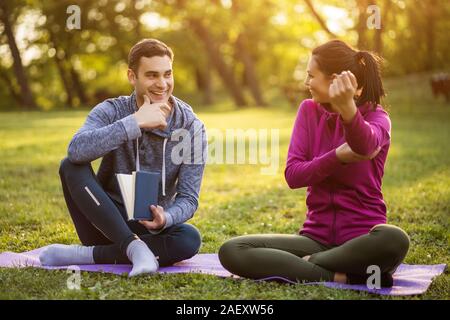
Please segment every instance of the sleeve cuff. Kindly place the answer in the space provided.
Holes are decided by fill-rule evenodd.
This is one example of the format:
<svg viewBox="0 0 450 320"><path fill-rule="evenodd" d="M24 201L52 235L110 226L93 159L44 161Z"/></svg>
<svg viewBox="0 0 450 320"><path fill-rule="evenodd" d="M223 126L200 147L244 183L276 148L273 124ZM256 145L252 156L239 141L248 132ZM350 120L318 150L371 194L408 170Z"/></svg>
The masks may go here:
<svg viewBox="0 0 450 320"><path fill-rule="evenodd" d="M142 134L137 122L136 119L133 114L130 115L120 120L124 127L125 131L126 132L128 141L133 140L140 137Z"/></svg>
<svg viewBox="0 0 450 320"><path fill-rule="evenodd" d="M165 229L173 225L173 219L171 214L167 212L165 212L166 220L165 226L162 228Z"/></svg>
<svg viewBox="0 0 450 320"><path fill-rule="evenodd" d="M165 212L166 222L164 226L162 228L155 230L148 229L148 231L152 234L158 234L162 232L164 230L168 228L173 225L173 219L171 215L167 212Z"/></svg>

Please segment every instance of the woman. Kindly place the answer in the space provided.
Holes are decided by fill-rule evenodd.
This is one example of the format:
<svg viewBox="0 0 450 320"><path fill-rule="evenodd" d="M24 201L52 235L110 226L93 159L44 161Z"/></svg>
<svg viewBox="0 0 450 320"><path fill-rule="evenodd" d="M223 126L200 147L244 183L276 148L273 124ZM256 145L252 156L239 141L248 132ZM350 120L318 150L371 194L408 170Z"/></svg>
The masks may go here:
<svg viewBox="0 0 450 320"><path fill-rule="evenodd" d="M299 235L255 235L236 237L226 242L219 250L219 257L223 266L231 272L244 277L256 279L278 275L293 281L330 281L353 284L365 284L370 274L366 273L369 266L379 266L381 286L391 287L393 283L392 275L407 253L409 246L409 238L403 230L395 226L386 224L386 208L381 190L384 167L390 144L391 123L389 117L380 104L384 91L380 73L380 59L369 52L355 50L342 41L333 40L314 49L308 64L305 84L313 98L302 102L298 111L289 148L285 176L288 185L293 189L307 187L307 217Z"/></svg>

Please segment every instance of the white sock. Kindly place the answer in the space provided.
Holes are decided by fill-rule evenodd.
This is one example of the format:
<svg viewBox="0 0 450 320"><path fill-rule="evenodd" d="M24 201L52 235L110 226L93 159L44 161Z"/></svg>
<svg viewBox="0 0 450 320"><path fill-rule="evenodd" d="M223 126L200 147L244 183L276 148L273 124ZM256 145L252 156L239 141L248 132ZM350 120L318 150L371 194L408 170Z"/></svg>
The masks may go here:
<svg viewBox="0 0 450 320"><path fill-rule="evenodd" d="M59 266L79 264L94 264L93 253L93 246L69 245L58 244L54 244L47 247L43 250L39 256L39 260L43 266Z"/></svg>
<svg viewBox="0 0 450 320"><path fill-rule="evenodd" d="M126 254L129 259L132 263L133 267L130 273L129 272L129 277L137 276L141 274L154 273L159 268L159 264L151 250L148 247L142 240L138 239L131 241L126 250Z"/></svg>

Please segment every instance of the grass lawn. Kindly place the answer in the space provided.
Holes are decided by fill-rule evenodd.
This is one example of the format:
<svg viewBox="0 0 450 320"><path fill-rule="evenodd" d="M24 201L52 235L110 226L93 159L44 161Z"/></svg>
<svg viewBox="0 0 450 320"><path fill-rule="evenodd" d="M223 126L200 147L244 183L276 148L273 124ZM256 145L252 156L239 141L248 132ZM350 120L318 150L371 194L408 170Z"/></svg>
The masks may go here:
<svg viewBox="0 0 450 320"><path fill-rule="evenodd" d="M385 172L383 191L388 207L388 221L406 230L411 238L411 247L404 263L425 264L449 263L450 171L450 106L431 97L425 76L412 76L407 78L389 80L386 84L391 93L389 100L393 129L392 144ZM0 113L0 251L25 251L52 243L79 243L65 204L58 175L59 162L64 156L71 137L84 121L88 111L56 112ZM207 166L201 192L200 207L191 222L199 228L203 236L202 253L217 252L221 244L231 237L248 233L295 233L303 222L305 215L305 189L290 191L284 180L283 173L290 133L296 110L272 102L272 107L265 109L250 108L245 110L212 112L204 109L197 113L209 128L269 128L280 129L280 166L277 175L262 175L258 165L226 165L212 164ZM69 290L66 285L68 274L64 271L52 271L27 268L23 269L0 269L0 299L379 299L392 299L360 292L330 289L322 286L289 285L274 283L257 283L246 280L239 281L203 275L159 275L130 279L124 276L82 272L81 290ZM448 271L433 282L426 294L403 299L450 299L450 277ZM96 160L94 169L100 164Z"/></svg>

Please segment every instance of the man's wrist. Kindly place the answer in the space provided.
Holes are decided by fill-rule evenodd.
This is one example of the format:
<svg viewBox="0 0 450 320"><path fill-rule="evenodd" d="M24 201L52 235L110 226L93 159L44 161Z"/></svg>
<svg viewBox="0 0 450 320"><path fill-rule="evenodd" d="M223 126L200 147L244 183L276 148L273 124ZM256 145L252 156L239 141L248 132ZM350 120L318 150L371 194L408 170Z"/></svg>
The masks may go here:
<svg viewBox="0 0 450 320"><path fill-rule="evenodd" d="M141 131L135 118L132 114L118 121L120 121L123 125L124 129L126 133L127 139L129 141L133 140L141 136Z"/></svg>
<svg viewBox="0 0 450 320"><path fill-rule="evenodd" d="M141 125L140 120L140 119L136 111L133 115L135 119L137 124L139 127L140 129L142 124Z"/></svg>
<svg viewBox="0 0 450 320"><path fill-rule="evenodd" d="M164 230L165 229L171 226L173 223L172 217L165 211L164 210L165 221L163 225L162 225L157 229L148 229L150 233L154 234L158 234Z"/></svg>

